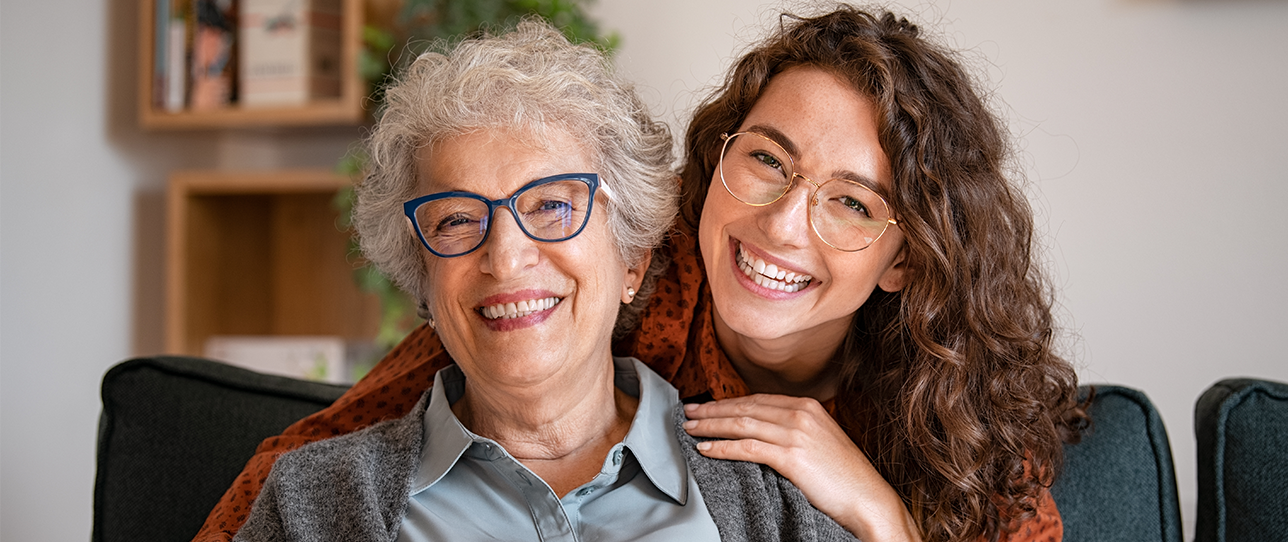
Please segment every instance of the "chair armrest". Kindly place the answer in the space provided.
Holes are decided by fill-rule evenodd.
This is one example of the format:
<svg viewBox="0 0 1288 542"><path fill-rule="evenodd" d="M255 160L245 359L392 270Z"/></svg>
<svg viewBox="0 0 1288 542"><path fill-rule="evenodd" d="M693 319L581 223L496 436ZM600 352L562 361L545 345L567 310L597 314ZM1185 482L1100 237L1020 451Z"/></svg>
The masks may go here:
<svg viewBox="0 0 1288 542"><path fill-rule="evenodd" d="M347 387L262 374L207 359L172 356L160 356L127 360L111 368L103 378L101 393L103 404L99 427L92 541L99 542L150 540L190 540L263 439L279 434L290 424L331 404Z"/></svg>

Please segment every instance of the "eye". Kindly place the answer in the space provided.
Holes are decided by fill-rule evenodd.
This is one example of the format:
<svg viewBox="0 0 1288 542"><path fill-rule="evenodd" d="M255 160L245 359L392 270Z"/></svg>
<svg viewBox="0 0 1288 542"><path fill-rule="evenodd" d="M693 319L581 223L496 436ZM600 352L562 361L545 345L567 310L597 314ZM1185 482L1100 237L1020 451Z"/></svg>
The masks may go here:
<svg viewBox="0 0 1288 542"><path fill-rule="evenodd" d="M571 204L567 201L551 200L543 200L535 211L547 212L554 211L562 211L571 208Z"/></svg>
<svg viewBox="0 0 1288 542"><path fill-rule="evenodd" d="M870 217L870 214L867 207L859 200L849 196L840 196L836 199L848 209L861 214L866 217Z"/></svg>
<svg viewBox="0 0 1288 542"><path fill-rule="evenodd" d="M457 230L461 228L478 222L472 217L463 213L456 213L443 218L439 220L436 227L436 231L443 232L453 230Z"/></svg>
<svg viewBox="0 0 1288 542"><path fill-rule="evenodd" d="M765 165L775 169L782 170L783 166L782 162L775 156L769 152L761 151L756 151L752 153L752 157Z"/></svg>

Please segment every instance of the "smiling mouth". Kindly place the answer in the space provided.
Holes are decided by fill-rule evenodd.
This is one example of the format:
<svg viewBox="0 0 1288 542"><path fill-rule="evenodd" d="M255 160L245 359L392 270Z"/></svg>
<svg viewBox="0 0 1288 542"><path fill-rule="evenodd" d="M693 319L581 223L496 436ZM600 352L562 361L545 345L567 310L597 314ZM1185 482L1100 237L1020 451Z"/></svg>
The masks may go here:
<svg viewBox="0 0 1288 542"><path fill-rule="evenodd" d="M562 302L563 298L555 297L544 298L499 304L478 308L480 315L487 320L500 320L520 318L550 309Z"/></svg>
<svg viewBox="0 0 1288 542"><path fill-rule="evenodd" d="M783 269L779 269L776 265L767 263L759 258L743 247L740 242L738 247L736 262L740 270L756 284L769 289L790 293L797 292L809 285L812 280L810 275L800 274Z"/></svg>

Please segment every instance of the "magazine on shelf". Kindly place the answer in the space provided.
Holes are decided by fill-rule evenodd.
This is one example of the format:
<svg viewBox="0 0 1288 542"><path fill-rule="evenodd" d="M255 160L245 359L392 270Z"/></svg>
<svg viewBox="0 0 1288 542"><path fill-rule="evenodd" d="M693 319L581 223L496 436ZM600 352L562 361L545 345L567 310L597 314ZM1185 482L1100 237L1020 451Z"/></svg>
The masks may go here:
<svg viewBox="0 0 1288 542"><path fill-rule="evenodd" d="M303 105L313 100L339 97L340 92L341 18L341 0L242 0L240 24L240 102L245 107Z"/></svg>

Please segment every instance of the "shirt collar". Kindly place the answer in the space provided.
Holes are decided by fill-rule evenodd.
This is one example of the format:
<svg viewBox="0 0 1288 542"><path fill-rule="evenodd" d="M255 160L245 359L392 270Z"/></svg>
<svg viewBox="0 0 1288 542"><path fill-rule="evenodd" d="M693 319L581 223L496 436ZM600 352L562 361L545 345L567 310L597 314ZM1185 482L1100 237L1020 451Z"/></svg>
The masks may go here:
<svg viewBox="0 0 1288 542"><path fill-rule="evenodd" d="M641 469L657 489L683 506L687 501L688 472L680 444L674 433L673 411L679 403L677 390L637 359L614 357L614 386L639 400L639 404L623 444L640 464ZM424 441L417 470L414 476L411 495L427 489L443 477L475 442L488 443L493 441L474 434L464 427L451 410L451 404L463 395L466 377L456 365L450 365L436 374L424 420Z"/></svg>
<svg viewBox="0 0 1288 542"><path fill-rule="evenodd" d="M677 390L636 358L615 358L615 387L638 398L639 402L631 427L623 442L624 446L629 449L655 487L681 505L687 503L688 472L683 453L675 433L673 416L674 410L679 403Z"/></svg>
<svg viewBox="0 0 1288 542"><path fill-rule="evenodd" d="M437 372L430 392L431 396L423 421L424 435L418 469L413 479L412 494L425 490L446 474L475 440L475 436L462 425L451 410L451 404L464 393L465 376L456 365L450 365Z"/></svg>

